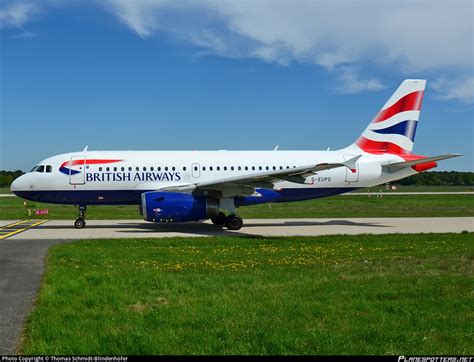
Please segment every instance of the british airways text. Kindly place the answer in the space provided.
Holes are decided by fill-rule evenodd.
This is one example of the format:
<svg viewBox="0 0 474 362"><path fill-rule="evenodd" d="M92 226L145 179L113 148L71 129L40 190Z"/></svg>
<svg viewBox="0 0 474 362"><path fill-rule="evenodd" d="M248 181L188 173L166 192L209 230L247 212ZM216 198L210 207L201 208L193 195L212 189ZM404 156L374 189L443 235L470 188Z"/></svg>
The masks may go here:
<svg viewBox="0 0 474 362"><path fill-rule="evenodd" d="M86 173L86 182L128 182L132 181L145 182L172 181L181 181L181 176L179 172L139 172L135 173L127 172L103 172L99 173Z"/></svg>

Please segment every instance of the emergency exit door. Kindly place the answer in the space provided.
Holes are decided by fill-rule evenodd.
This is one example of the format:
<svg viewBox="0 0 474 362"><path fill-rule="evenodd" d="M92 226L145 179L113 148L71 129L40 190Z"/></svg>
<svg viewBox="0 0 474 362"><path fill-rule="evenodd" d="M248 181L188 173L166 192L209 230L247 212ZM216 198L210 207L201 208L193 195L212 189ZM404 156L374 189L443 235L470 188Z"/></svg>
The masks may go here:
<svg viewBox="0 0 474 362"><path fill-rule="evenodd" d="M355 167L354 169L350 169L347 167L345 167L346 171L346 182L357 182L359 178L359 167L358 162L355 163ZM355 157L357 155L345 155L344 158L345 161Z"/></svg>
<svg viewBox="0 0 474 362"><path fill-rule="evenodd" d="M192 166L192 175L195 179L196 178L200 177L200 164L198 163L193 163Z"/></svg>

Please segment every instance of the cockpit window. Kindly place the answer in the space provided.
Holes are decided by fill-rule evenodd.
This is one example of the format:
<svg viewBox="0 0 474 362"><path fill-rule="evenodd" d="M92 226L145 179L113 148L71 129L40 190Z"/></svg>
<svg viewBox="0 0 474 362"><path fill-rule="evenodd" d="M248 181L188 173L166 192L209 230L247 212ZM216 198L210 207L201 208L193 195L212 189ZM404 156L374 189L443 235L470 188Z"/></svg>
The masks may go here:
<svg viewBox="0 0 474 362"><path fill-rule="evenodd" d="M39 166L36 170L36 172L40 172L40 173L44 172L44 168L45 169L44 165Z"/></svg>
<svg viewBox="0 0 474 362"><path fill-rule="evenodd" d="M37 166L37 165L33 167L30 171L31 172L35 172L39 166Z"/></svg>
<svg viewBox="0 0 474 362"><path fill-rule="evenodd" d="M47 165L46 167L46 171L47 173L51 173L52 171L52 166L51 165Z"/></svg>

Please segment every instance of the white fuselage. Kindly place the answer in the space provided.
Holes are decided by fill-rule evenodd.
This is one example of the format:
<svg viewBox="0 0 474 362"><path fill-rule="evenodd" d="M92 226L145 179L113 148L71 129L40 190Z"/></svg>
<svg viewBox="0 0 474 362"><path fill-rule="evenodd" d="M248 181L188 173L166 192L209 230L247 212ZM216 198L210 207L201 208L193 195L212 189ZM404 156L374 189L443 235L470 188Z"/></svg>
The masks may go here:
<svg viewBox="0 0 474 362"><path fill-rule="evenodd" d="M279 181L274 183L273 189L278 191L293 190L293 196L284 197L279 201L290 201L316 198L350 191L356 188L368 187L402 178L417 173L411 168L395 173L384 173L381 164L404 161L401 157L394 155L373 155L350 147L339 151L102 151L77 152L58 155L44 160L37 165L44 166L43 172L30 172L17 179L11 189L21 197L44 202L72 204L140 204L140 193L172 186L188 184L192 182L202 182L242 175L251 175L267 171L292 168L323 163L340 163L358 154L362 154L354 173L345 166L322 171L307 177L304 183L295 183L287 181Z"/></svg>

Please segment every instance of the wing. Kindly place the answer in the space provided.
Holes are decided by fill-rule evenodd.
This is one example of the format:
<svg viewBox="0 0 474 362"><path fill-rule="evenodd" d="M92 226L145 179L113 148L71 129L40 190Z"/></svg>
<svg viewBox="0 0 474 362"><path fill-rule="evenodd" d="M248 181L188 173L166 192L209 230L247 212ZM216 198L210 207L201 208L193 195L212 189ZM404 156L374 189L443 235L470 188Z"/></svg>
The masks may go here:
<svg viewBox="0 0 474 362"><path fill-rule="evenodd" d="M356 162L361 156L361 154L341 163L321 163L314 165L303 166L286 169L265 171L248 175L243 175L227 177L208 181L176 185L164 187L159 189L161 191L170 191L187 192L202 193L206 195L218 197L228 197L240 195L241 196L250 195L254 192L256 188L272 188L276 182L283 181L287 181L304 184L307 177L321 171L328 170L340 167L346 167L354 171L356 167Z"/></svg>

